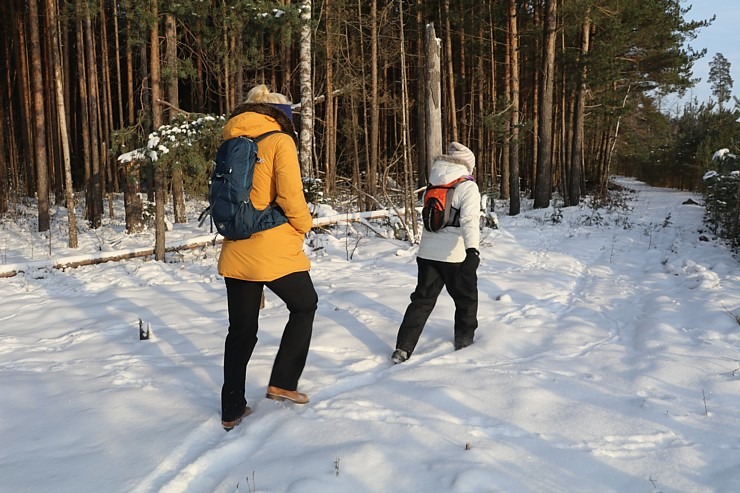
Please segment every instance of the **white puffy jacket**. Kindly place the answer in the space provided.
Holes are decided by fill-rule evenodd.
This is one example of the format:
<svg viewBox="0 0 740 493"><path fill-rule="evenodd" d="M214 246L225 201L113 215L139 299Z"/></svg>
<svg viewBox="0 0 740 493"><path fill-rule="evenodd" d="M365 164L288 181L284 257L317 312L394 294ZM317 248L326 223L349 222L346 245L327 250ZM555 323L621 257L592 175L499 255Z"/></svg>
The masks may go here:
<svg viewBox="0 0 740 493"><path fill-rule="evenodd" d="M476 183L472 180L459 183L453 192L451 206L459 211L460 227L448 226L436 232L423 231L418 252L418 257L430 260L455 263L462 262L466 255L465 249L472 248L479 250L480 234L480 205L481 201L479 189ZM460 163L446 155L442 155L436 159L432 167L429 178L429 183L433 185L440 185L449 183L460 177L471 174L465 164Z"/></svg>

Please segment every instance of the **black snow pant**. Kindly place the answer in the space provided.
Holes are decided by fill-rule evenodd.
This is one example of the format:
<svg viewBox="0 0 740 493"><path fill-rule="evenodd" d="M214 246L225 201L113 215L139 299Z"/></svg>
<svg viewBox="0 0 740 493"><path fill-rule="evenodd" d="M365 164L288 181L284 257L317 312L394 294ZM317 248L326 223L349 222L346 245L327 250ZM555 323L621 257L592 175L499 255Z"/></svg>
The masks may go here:
<svg viewBox="0 0 740 493"><path fill-rule="evenodd" d="M478 325L477 316L478 299L477 280L476 270L461 268L463 263L452 263L429 260L417 257L418 271L418 281L414 292L410 296L411 302L407 308L397 336L396 348L406 351L409 355L413 353L424 327L435 305L443 286L447 289L455 304L454 329L454 341L455 349L460 349L473 343L474 333Z"/></svg>
<svg viewBox="0 0 740 493"><path fill-rule="evenodd" d="M269 385L292 391L297 389L298 381L304 369L309 349L314 317L317 308L318 298L308 271L289 274L273 281L265 282L246 281L232 278L225 278L227 293L229 328L225 343L224 364L224 382L221 396L223 421L230 421L242 415L246 402L245 396L246 368L257 342L258 322L263 289L267 287L286 303L289 313L289 317L283 333L270 378Z"/></svg>

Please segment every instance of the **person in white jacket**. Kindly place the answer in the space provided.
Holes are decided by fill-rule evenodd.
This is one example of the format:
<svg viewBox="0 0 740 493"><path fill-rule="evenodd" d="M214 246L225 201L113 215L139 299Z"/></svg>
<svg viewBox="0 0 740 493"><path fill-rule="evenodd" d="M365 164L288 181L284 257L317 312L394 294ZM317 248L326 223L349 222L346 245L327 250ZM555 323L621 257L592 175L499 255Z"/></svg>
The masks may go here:
<svg viewBox="0 0 740 493"><path fill-rule="evenodd" d="M476 272L479 265L480 219L480 191L472 176L475 165L475 157L472 151L460 143L450 142L447 153L435 158L428 181L430 185L443 185L462 177L468 178L455 186L451 201L452 210L450 222L437 232L423 231L417 256L418 274L417 284L398 331L396 347L390 358L397 364L406 361L414 351L427 320L433 310L441 290L445 287L455 303L454 332L454 347L456 351L474 343L474 333L478 325L477 317L478 297Z"/></svg>

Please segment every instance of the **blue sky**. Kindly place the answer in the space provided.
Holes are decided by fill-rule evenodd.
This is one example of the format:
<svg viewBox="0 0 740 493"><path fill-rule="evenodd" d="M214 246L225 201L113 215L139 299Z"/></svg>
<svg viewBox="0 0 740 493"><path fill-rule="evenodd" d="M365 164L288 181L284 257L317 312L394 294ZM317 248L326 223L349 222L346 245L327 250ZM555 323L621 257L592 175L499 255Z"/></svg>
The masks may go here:
<svg viewBox="0 0 740 493"><path fill-rule="evenodd" d="M716 14L716 20L708 27L700 30L697 38L691 41L690 45L697 50L707 49L706 55L695 63L693 70L694 78L702 78L695 87L688 91L684 100L689 100L695 97L700 103L713 99L708 81L709 65L716 53L720 53L731 63L731 76L733 80L733 96L740 97L740 0L682 0L682 7L692 6L690 12L686 15L686 19L708 19Z"/></svg>

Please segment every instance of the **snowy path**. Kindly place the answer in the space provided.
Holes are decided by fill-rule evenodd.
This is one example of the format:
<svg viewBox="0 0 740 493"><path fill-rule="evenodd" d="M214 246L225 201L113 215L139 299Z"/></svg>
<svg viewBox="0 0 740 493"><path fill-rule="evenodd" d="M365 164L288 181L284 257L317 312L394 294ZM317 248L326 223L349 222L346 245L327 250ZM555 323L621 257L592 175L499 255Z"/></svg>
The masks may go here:
<svg viewBox="0 0 740 493"><path fill-rule="evenodd" d="M452 301L443 293L411 360L395 367L389 360L397 329L416 279L415 250L402 242L371 237L313 237L312 274L320 299L311 353L300 387L312 397L307 407L264 400L264 391L286 311L269 291L261 320L260 340L248 370L247 398L255 413L227 434L218 421L222 350L226 321L223 281L214 274L215 248L189 252L172 263L131 261L63 271L41 270L4 280L0 319L0 431L5 445L0 453L1 492L77 492L81 491L160 492L430 492L740 492L740 329L732 314L740 314L740 268L720 243L698 241L702 208L680 204L689 195L627 182L635 192L631 212L564 208L562 224L551 224L548 211L529 211L517 217L501 217L502 229L485 232L480 273L480 325L475 345L458 352L452 351ZM138 318L153 327L152 341L138 341Z"/></svg>

